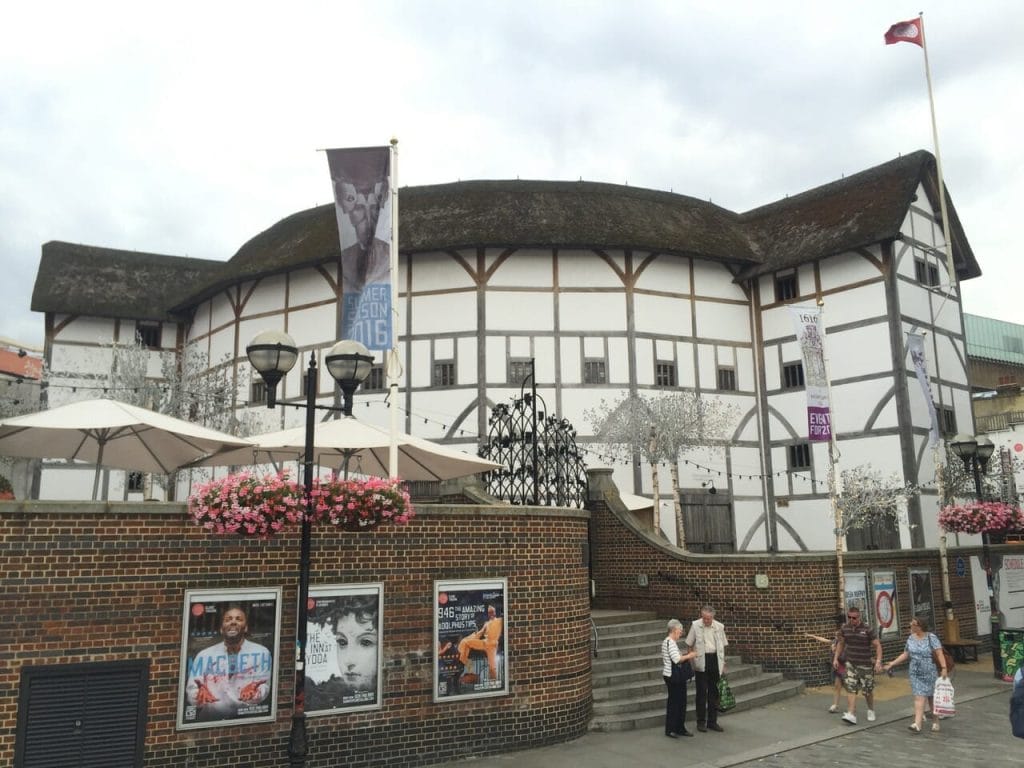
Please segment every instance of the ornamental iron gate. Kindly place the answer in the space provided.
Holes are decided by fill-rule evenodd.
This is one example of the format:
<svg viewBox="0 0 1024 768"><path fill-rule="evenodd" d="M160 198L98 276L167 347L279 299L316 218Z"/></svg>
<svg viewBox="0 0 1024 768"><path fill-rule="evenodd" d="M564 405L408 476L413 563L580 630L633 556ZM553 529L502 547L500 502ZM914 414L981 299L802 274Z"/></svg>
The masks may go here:
<svg viewBox="0 0 1024 768"><path fill-rule="evenodd" d="M529 374L523 384L520 397L494 407L489 418L488 440L480 446L479 455L501 464L501 468L485 474L484 479L489 494L510 503L583 508L586 500L587 484L586 468L582 452L576 442L576 430L568 420L547 414L546 403L537 395L531 359ZM526 381L532 381L531 392L525 392ZM538 402L544 410L538 410Z"/></svg>

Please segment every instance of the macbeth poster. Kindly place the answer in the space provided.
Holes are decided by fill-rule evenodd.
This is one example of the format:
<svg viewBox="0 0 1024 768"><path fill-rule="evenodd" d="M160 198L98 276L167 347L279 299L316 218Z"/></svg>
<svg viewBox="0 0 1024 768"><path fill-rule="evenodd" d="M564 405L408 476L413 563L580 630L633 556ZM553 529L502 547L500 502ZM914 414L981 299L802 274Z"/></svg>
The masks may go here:
<svg viewBox="0 0 1024 768"><path fill-rule="evenodd" d="M281 603L281 588L254 590L191 590L185 595L181 651L177 724L179 728L197 728L244 723L275 721L277 694L277 658Z"/></svg>
<svg viewBox="0 0 1024 768"><path fill-rule="evenodd" d="M435 635L437 646L437 656L435 668L435 702L508 694L507 623L507 579L474 581L440 581L435 583Z"/></svg>
<svg viewBox="0 0 1024 768"><path fill-rule="evenodd" d="M381 704L381 653L383 584L311 587L309 591L305 690L307 715L314 716L346 711L379 708Z"/></svg>

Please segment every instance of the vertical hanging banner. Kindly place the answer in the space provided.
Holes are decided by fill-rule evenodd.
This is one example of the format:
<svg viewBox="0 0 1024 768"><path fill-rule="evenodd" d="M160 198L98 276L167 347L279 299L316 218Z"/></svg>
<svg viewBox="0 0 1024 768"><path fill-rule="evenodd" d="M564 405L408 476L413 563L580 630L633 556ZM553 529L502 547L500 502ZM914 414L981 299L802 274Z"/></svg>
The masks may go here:
<svg viewBox="0 0 1024 768"><path fill-rule="evenodd" d="M344 338L359 341L371 350L387 350L392 348L392 294L391 245L392 233L390 164L391 148L377 147L326 150L335 202L341 253L343 290L342 299L342 334Z"/></svg>
<svg viewBox="0 0 1024 768"><path fill-rule="evenodd" d="M934 446L939 438L939 429L937 412L930 388L927 370L923 335L909 332L907 343L908 349L922 393L927 404L930 420L929 445Z"/></svg>
<svg viewBox="0 0 1024 768"><path fill-rule="evenodd" d="M802 352L807 403L808 439L814 442L830 441L832 435L831 418L827 378L824 357L824 338L820 308L816 307L812 308L789 306L798 343Z"/></svg>

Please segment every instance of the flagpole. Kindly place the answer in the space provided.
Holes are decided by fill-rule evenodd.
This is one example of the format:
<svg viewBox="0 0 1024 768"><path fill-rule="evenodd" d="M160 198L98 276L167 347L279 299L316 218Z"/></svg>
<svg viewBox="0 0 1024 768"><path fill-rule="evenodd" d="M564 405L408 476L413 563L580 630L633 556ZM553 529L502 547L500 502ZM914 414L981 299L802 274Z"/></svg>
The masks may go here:
<svg viewBox="0 0 1024 768"><path fill-rule="evenodd" d="M920 12L921 36L929 101L934 152L936 163L940 212L944 234L945 253L951 290L957 288L955 268L953 258L951 240L952 234L949 222L938 136L927 44L927 37L924 30L923 12Z"/></svg>
<svg viewBox="0 0 1024 768"><path fill-rule="evenodd" d="M399 232L398 151L398 139L394 136L390 142L390 179L392 196L390 253L392 325L392 346L386 368L388 377L390 416L389 473L390 477L398 477L398 455L397 447L399 428L398 380L401 372L398 349L399 323L398 300L398 246Z"/></svg>
<svg viewBox="0 0 1024 768"><path fill-rule="evenodd" d="M826 342L827 337L824 319L824 299L819 297L817 301L821 329L822 355L829 406L829 467L828 476L830 500L833 513L837 569L838 573L838 608L840 613L845 613L845 576L844 569L845 533L838 498L842 491L842 483L837 471L839 453L836 439L834 399L832 395L831 381Z"/></svg>

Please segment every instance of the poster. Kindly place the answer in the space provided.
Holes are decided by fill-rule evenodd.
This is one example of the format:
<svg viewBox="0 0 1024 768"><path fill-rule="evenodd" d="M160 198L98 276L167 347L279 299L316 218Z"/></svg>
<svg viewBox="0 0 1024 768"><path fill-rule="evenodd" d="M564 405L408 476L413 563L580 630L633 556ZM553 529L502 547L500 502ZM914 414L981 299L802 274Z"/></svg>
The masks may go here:
<svg viewBox="0 0 1024 768"><path fill-rule="evenodd" d="M1009 630L1024 630L1024 555L1019 554L1005 555L993 554L992 559L994 570L995 588L1001 628Z"/></svg>
<svg viewBox="0 0 1024 768"><path fill-rule="evenodd" d="M473 581L435 581L435 636L437 644L434 684L434 701L465 699L508 694L507 623L507 579Z"/></svg>
<svg viewBox="0 0 1024 768"><path fill-rule="evenodd" d="M929 627L934 631L936 626L930 570L918 570L910 569L908 573L911 603L911 614L915 617L919 616L927 619Z"/></svg>
<svg viewBox="0 0 1024 768"><path fill-rule="evenodd" d="M179 728L198 728L237 724L241 722L268 722L276 720L278 643L281 613L281 588L262 589L190 590L185 593L180 664L177 724Z"/></svg>
<svg viewBox="0 0 1024 768"><path fill-rule="evenodd" d="M976 624L976 633L978 637L991 636L991 604L986 572L977 556L970 556L970 563Z"/></svg>
<svg viewBox="0 0 1024 768"><path fill-rule="evenodd" d="M866 574L862 572L845 572L845 600L847 609L855 607L860 610L862 622L871 625L871 611L867 600L866 583Z"/></svg>
<svg viewBox="0 0 1024 768"><path fill-rule="evenodd" d="M899 624L896 606L896 595L895 572L891 571L872 571L872 577L874 609L879 635L899 634Z"/></svg>
<svg viewBox="0 0 1024 768"><path fill-rule="evenodd" d="M313 716L348 711L379 708L381 704L381 640L383 633L383 584L367 584L346 586L318 586L309 588L305 679L306 715Z"/></svg>

